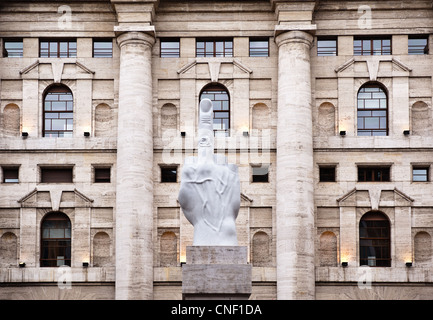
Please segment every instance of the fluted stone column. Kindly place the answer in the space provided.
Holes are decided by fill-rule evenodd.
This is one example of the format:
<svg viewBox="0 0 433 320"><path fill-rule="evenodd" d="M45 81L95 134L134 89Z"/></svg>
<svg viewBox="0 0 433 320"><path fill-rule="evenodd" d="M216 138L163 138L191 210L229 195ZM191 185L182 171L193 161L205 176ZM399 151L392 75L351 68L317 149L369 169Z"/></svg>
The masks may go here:
<svg viewBox="0 0 433 320"><path fill-rule="evenodd" d="M279 50L278 73L278 111L276 196L277 202L276 213L277 235L277 299L315 299L314 246L313 157L311 92L310 65L310 49L312 44L313 36L303 31L287 31L276 36L276 40Z"/></svg>
<svg viewBox="0 0 433 320"><path fill-rule="evenodd" d="M143 32L125 32L118 36L117 41L120 47L120 63L119 86L117 159L116 212L116 299L153 299L153 246L152 241L153 219L153 147L151 50L155 41L154 36Z"/></svg>

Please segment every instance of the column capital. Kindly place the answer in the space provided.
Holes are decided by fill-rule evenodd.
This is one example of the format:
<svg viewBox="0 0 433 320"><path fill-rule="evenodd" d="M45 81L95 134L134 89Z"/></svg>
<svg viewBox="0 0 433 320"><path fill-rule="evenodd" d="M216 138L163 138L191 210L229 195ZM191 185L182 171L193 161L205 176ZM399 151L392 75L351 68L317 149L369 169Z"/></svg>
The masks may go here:
<svg viewBox="0 0 433 320"><path fill-rule="evenodd" d="M121 47L126 44L133 43L140 43L152 47L155 42L155 30L154 26L132 27L115 26L114 29L115 33L117 36L117 42L120 48Z"/></svg>
<svg viewBox="0 0 433 320"><path fill-rule="evenodd" d="M275 41L278 47L284 44L292 42L304 43L310 47L312 46L313 41L314 37L310 32L315 30L315 24L314 29L306 28L290 28L290 29L285 26L284 31L283 28L277 28L283 26L276 26L275 33Z"/></svg>

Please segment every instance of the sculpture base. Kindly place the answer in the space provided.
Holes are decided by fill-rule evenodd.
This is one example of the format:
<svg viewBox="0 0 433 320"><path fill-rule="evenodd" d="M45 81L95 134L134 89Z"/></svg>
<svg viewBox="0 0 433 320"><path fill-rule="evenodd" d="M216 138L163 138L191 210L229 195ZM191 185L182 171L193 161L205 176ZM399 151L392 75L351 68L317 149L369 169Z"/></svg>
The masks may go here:
<svg viewBox="0 0 433 320"><path fill-rule="evenodd" d="M184 300L209 300L213 299L226 300L245 300L249 298L252 288L252 270L251 266L247 261L247 247L241 246L187 246L186 251L186 263L182 268L182 294Z"/></svg>

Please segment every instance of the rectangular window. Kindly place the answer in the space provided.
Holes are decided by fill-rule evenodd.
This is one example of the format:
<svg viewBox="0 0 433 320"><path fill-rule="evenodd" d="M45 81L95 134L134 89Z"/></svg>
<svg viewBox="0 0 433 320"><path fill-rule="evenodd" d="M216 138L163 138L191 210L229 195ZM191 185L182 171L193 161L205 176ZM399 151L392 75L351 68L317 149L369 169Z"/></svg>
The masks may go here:
<svg viewBox="0 0 433 320"><path fill-rule="evenodd" d="M165 58L176 58L180 57L180 42L179 38L162 38L160 41L160 57Z"/></svg>
<svg viewBox="0 0 433 320"><path fill-rule="evenodd" d="M110 183L111 181L111 168L94 168L94 182L97 183Z"/></svg>
<svg viewBox="0 0 433 320"><path fill-rule="evenodd" d="M44 39L40 41L40 57L53 57L58 58L77 57L77 46L76 39Z"/></svg>
<svg viewBox="0 0 433 320"><path fill-rule="evenodd" d="M4 39L3 42L3 57L23 57L23 43L22 39Z"/></svg>
<svg viewBox="0 0 433 320"><path fill-rule="evenodd" d="M249 43L249 56L252 57L268 57L269 55L269 39L267 38L258 39L250 38Z"/></svg>
<svg viewBox="0 0 433 320"><path fill-rule="evenodd" d="M161 182L172 183L176 183L177 181L177 167L161 167Z"/></svg>
<svg viewBox="0 0 433 320"><path fill-rule="evenodd" d="M73 167L63 168L62 168L40 167L41 173L41 183L72 183L73 181Z"/></svg>
<svg viewBox="0 0 433 320"><path fill-rule="evenodd" d="M113 43L111 39L94 39L93 42L93 57L98 58L110 58L112 57L113 49Z"/></svg>
<svg viewBox="0 0 433 320"><path fill-rule="evenodd" d="M390 181L390 166L359 166L358 169L358 182L377 182Z"/></svg>
<svg viewBox="0 0 433 320"><path fill-rule="evenodd" d="M391 37L377 37L373 38L359 37L354 37L354 55L391 55Z"/></svg>
<svg viewBox="0 0 433 320"><path fill-rule="evenodd" d="M336 180L336 170L335 166L320 166L319 169L319 181L322 182L335 182Z"/></svg>
<svg viewBox="0 0 433 320"><path fill-rule="evenodd" d="M319 37L317 40L317 55L320 56L337 56L337 38L335 37Z"/></svg>
<svg viewBox="0 0 433 320"><path fill-rule="evenodd" d="M18 183L19 181L19 168L17 167L2 167L3 175L3 183Z"/></svg>
<svg viewBox="0 0 433 320"><path fill-rule="evenodd" d="M196 39L196 57L233 57L233 39Z"/></svg>
<svg viewBox="0 0 433 320"><path fill-rule="evenodd" d="M413 166L412 171L412 181L415 182L428 182L429 180L429 167L427 166Z"/></svg>
<svg viewBox="0 0 433 320"><path fill-rule="evenodd" d="M428 35L419 35L415 36L409 36L408 43L408 54L413 55L420 55L427 54L429 53L428 42Z"/></svg>
<svg viewBox="0 0 433 320"><path fill-rule="evenodd" d="M252 166L252 182L255 183L264 183L269 182L269 168L267 165L264 165L260 166Z"/></svg>

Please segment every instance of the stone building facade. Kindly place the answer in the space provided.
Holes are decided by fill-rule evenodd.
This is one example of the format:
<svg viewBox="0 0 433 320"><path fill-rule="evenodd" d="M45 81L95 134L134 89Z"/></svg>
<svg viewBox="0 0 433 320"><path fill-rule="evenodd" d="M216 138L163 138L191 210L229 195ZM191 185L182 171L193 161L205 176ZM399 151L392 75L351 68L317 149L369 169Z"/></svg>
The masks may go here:
<svg viewBox="0 0 433 320"><path fill-rule="evenodd" d="M433 9L431 1L267 0L222 1L164 0L26 1L3 1L0 5L0 167L0 299L181 299L186 246L192 244L192 227L186 220L177 201L183 160L195 152L199 100L206 95L218 106L215 111L216 150L238 165L241 183L241 207L237 223L239 245L248 247L253 283L251 299L427 299L433 298L433 194L432 177L433 141L432 97Z"/></svg>

